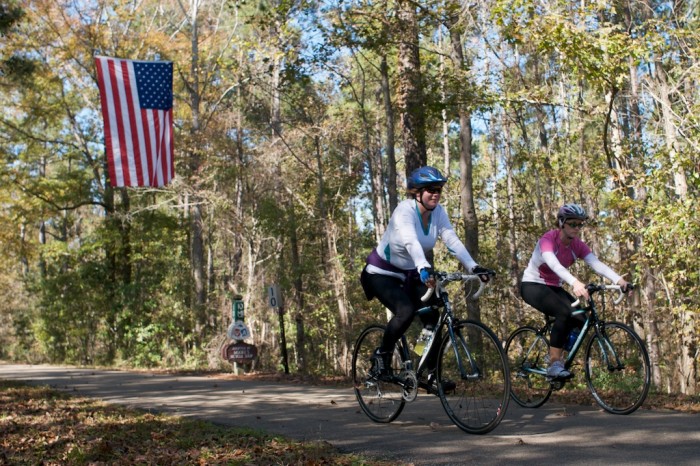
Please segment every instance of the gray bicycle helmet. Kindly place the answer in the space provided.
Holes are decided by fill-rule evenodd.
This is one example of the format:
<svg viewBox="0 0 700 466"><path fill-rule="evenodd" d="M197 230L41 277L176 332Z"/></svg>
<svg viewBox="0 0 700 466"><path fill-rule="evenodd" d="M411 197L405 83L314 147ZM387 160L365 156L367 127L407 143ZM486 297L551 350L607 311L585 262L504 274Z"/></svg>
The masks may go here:
<svg viewBox="0 0 700 466"><path fill-rule="evenodd" d="M413 171L409 176L407 180L407 187L409 190L414 189L419 189L431 186L443 186L448 180L436 168L429 166L423 166Z"/></svg>
<svg viewBox="0 0 700 466"><path fill-rule="evenodd" d="M572 203L568 203L559 208L557 218L560 226L562 226L565 221L569 219L587 220L588 216L585 210L578 204Z"/></svg>

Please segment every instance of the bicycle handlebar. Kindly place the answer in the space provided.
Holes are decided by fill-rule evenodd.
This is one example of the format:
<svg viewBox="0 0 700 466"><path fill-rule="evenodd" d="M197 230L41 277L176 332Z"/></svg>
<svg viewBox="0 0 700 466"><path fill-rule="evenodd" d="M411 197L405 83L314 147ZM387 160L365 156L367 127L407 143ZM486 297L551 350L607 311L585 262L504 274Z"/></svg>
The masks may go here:
<svg viewBox="0 0 700 466"><path fill-rule="evenodd" d="M615 305L619 304L624 298L626 293L622 289L621 285L614 285L596 284L592 283L585 286L589 293L589 296L592 300L592 295L594 292L603 291L614 290L618 292L618 296L612 301ZM580 298L571 304L571 307L575 307L579 306L580 302ZM636 287L632 284L628 284L627 292L632 290Z"/></svg>
<svg viewBox="0 0 700 466"><path fill-rule="evenodd" d="M479 297L485 288L486 282L482 281L479 275L475 274L466 274L459 272L454 272L450 273L444 272L435 272L434 274L436 281L436 286L433 288L428 288L427 292L421 297L421 302L426 302L437 289L438 293L438 297L443 286L450 282L459 281L465 282L470 281L479 281L479 288L472 296L473 300ZM495 276L495 272L490 271L486 274L490 276Z"/></svg>

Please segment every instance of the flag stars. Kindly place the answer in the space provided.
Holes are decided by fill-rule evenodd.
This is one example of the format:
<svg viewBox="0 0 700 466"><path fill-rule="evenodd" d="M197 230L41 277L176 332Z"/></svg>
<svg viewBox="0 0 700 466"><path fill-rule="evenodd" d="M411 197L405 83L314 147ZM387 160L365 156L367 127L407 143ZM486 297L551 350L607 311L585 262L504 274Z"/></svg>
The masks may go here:
<svg viewBox="0 0 700 466"><path fill-rule="evenodd" d="M166 110L172 108L172 62L134 62L134 67L139 95L140 104L142 108Z"/></svg>

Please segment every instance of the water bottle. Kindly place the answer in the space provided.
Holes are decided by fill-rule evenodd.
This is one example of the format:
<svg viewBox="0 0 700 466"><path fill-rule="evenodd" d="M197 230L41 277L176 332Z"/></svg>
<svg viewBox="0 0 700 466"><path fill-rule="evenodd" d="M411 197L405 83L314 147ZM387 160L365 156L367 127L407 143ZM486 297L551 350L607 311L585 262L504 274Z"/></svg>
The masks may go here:
<svg viewBox="0 0 700 466"><path fill-rule="evenodd" d="M426 348L429 344L432 339L434 333L431 328L426 327L422 329L422 330L416 341L414 348L414 352L418 355L422 355Z"/></svg>
<svg viewBox="0 0 700 466"><path fill-rule="evenodd" d="M578 338L578 337L580 333L580 329L579 328L576 328L572 329L568 336L568 338L564 348L566 351L570 351Z"/></svg>

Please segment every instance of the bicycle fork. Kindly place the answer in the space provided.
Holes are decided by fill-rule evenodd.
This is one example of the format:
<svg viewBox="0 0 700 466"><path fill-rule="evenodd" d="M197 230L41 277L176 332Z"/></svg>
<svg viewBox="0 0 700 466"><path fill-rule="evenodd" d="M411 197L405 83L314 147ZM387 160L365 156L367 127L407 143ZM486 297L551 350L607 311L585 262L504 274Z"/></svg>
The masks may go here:
<svg viewBox="0 0 700 466"><path fill-rule="evenodd" d="M455 332L451 322L446 326L450 340L450 345L455 355L455 359L457 363L462 380L475 380L481 378L482 375L477 363L472 354L461 332ZM466 371L464 362L463 361L465 355L471 371ZM464 355L460 354L458 345L464 350Z"/></svg>
<svg viewBox="0 0 700 466"><path fill-rule="evenodd" d="M603 327L597 333L597 342L600 348L604 362L607 367L609 372L620 371L625 370L625 365L621 362L617 353L613 345L610 341ZM612 363L610 355L613 355L615 364Z"/></svg>

